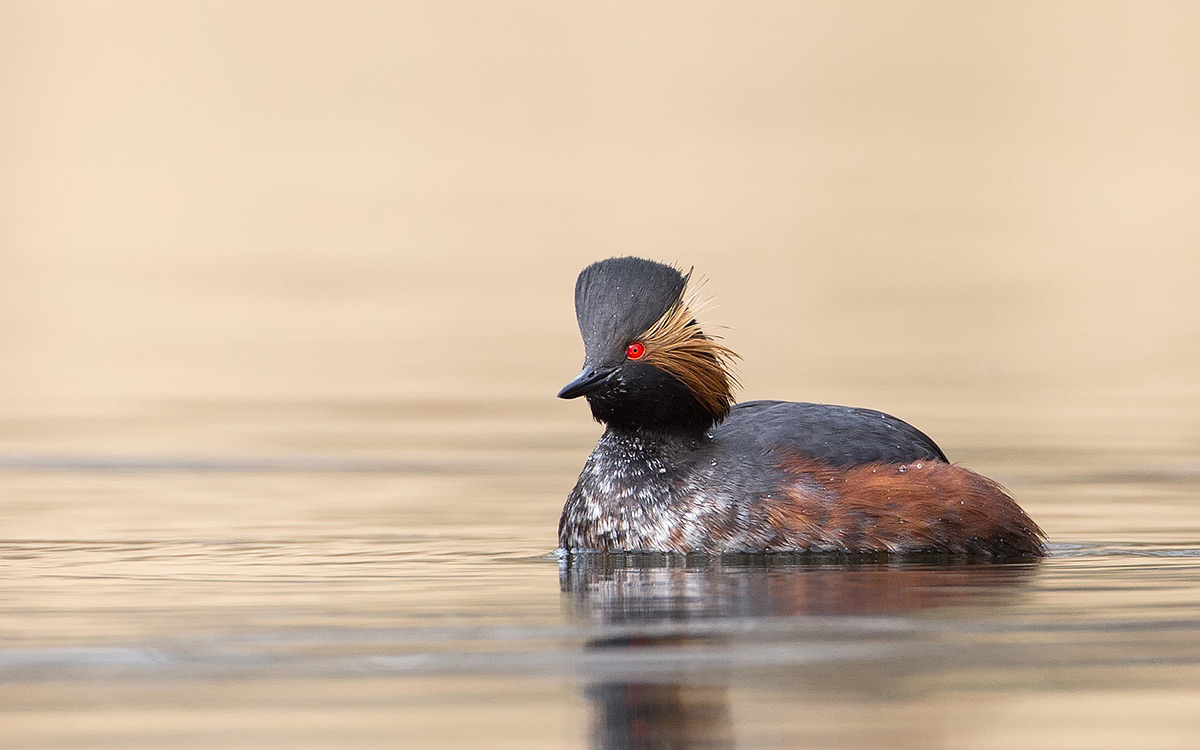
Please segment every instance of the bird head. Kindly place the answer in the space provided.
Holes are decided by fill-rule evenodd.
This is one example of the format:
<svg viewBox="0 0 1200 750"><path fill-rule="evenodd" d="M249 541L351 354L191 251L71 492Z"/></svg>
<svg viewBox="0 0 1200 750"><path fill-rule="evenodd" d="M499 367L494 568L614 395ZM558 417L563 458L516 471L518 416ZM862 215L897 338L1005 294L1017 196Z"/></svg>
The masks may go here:
<svg viewBox="0 0 1200 750"><path fill-rule="evenodd" d="M587 397L595 419L615 426L704 429L725 417L733 403L733 389L737 382L729 367L736 355L702 330L695 317L696 299L688 290L691 273L685 274L671 266L631 256L600 261L585 268L579 275L575 290L576 315L586 351L582 372L558 393L561 398Z"/></svg>

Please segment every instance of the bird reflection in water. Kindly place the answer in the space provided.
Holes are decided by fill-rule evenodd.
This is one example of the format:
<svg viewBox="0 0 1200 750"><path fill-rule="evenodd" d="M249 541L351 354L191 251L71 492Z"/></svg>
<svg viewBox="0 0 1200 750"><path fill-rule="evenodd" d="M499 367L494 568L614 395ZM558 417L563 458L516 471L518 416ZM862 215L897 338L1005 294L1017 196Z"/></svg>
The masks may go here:
<svg viewBox="0 0 1200 750"><path fill-rule="evenodd" d="M798 556L690 557L659 554L574 554L561 559L560 582L573 618L599 632L585 644L586 695L592 711L591 746L597 750L734 748L735 735L728 691L732 676L746 669L793 669L828 655L861 647L852 634L838 632L854 617L879 620L934 608L997 603L1016 597L1036 572L1037 562L1017 564L950 564L939 558L890 559ZM841 679L852 686L856 678L847 674Z"/></svg>

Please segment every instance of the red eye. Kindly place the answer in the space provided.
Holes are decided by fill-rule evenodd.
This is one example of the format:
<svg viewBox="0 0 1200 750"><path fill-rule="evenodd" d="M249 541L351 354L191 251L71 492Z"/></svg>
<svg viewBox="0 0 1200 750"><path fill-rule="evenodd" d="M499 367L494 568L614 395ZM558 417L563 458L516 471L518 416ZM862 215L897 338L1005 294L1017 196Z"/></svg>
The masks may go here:
<svg viewBox="0 0 1200 750"><path fill-rule="evenodd" d="M643 344L635 341L629 344L626 349L627 358L635 360L641 358L645 353L645 348Z"/></svg>

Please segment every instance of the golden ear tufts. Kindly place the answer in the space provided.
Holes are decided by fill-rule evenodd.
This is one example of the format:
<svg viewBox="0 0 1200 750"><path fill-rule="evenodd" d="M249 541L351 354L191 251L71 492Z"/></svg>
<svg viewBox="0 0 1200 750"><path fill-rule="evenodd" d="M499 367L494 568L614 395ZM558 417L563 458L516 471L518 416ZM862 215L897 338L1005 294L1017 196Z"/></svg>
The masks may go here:
<svg viewBox="0 0 1200 750"><path fill-rule="evenodd" d="M737 354L703 332L695 318L695 312L704 308L708 301L699 297L699 287L693 290L689 288L640 339L646 349L644 360L675 376L688 388L704 408L717 420L726 416L733 404L733 389L739 385L731 369Z"/></svg>

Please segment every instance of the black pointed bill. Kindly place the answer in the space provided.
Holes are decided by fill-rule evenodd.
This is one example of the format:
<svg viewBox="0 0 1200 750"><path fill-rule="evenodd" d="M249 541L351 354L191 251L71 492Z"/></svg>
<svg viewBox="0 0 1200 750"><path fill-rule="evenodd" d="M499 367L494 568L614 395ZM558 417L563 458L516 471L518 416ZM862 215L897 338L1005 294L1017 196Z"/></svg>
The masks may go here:
<svg viewBox="0 0 1200 750"><path fill-rule="evenodd" d="M616 369L594 369L586 367L579 375L560 390L557 397L565 399L571 399L586 395L597 390L615 374Z"/></svg>

